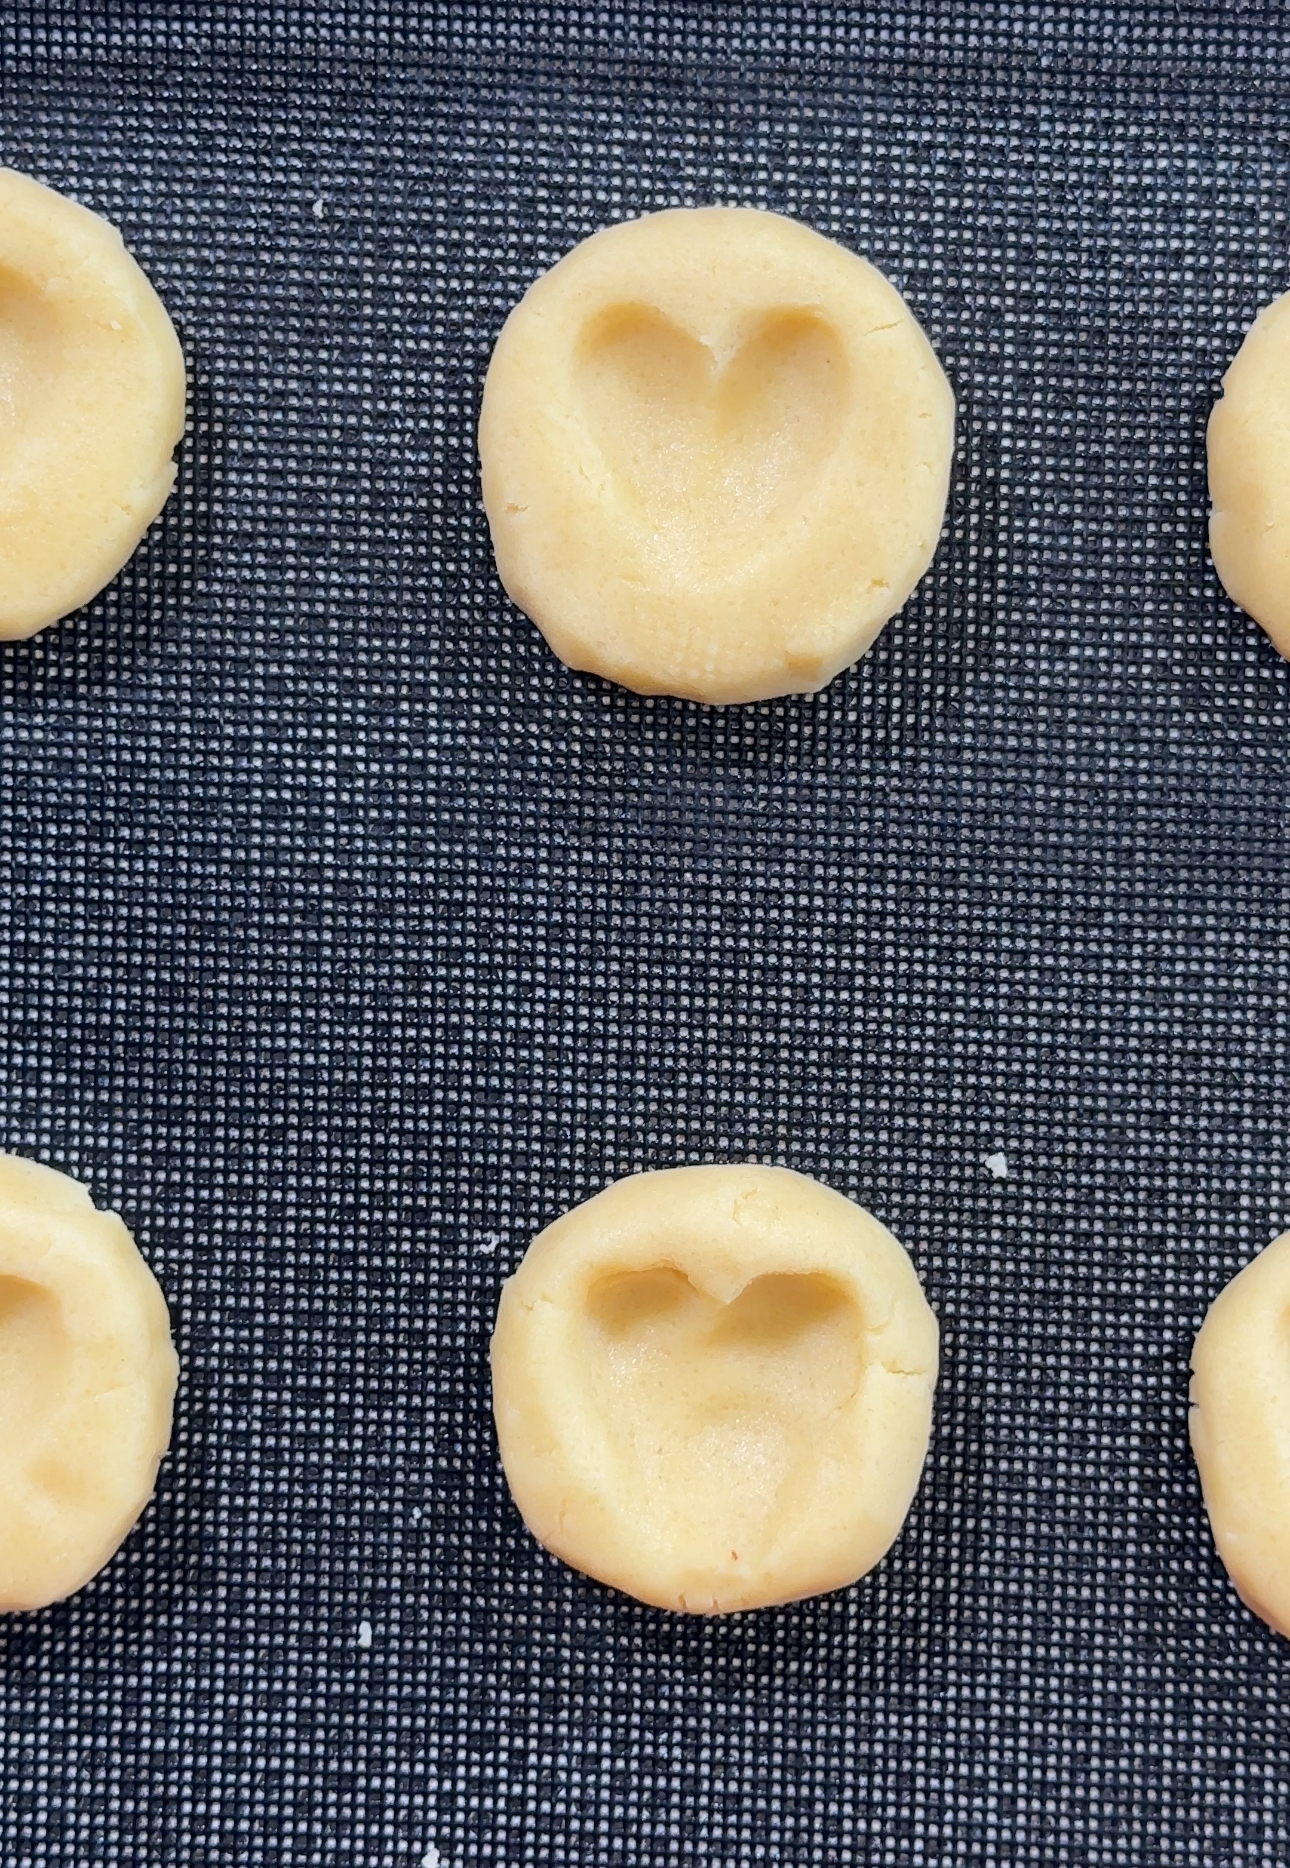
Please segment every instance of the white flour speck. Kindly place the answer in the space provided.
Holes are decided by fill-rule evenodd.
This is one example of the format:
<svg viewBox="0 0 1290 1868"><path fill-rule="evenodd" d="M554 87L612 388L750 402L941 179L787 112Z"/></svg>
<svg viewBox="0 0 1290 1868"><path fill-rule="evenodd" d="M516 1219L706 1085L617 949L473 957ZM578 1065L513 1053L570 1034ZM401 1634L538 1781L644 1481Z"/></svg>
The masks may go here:
<svg viewBox="0 0 1290 1868"><path fill-rule="evenodd" d="M362 1620L359 1625L356 1645L363 1650L371 1649L373 1642L373 1631L372 1624L367 1620Z"/></svg>
<svg viewBox="0 0 1290 1868"><path fill-rule="evenodd" d="M1005 1180L1008 1176L1008 1167L1006 1155L1001 1150L986 1157L984 1163L988 1171L995 1180Z"/></svg>

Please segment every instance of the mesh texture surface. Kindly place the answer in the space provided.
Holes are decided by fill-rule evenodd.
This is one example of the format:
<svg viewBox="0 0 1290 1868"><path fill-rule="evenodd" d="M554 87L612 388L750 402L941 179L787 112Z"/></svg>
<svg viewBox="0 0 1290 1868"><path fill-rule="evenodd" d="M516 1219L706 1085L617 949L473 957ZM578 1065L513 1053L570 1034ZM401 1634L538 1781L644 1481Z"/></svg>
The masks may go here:
<svg viewBox="0 0 1290 1868"><path fill-rule="evenodd" d="M15 1867L588 1868L1283 1864L1290 1859L1290 1650L1238 1605L1212 1549L1186 1440L1187 1354L1210 1298L1290 1217L1290 857L1286 851L1290 669L1220 591L1207 557L1204 426L1223 370L1257 310L1290 283L1290 12L1265 5L534 6L0 4L0 156L115 220L177 320L191 374L178 492L129 569L86 613L0 655L0 1143L72 1172L124 1213L171 1299L183 1368L175 1441L154 1505L108 1571L70 1604L0 1623L0 1860ZM538 271L611 218L709 200L780 208L869 256L904 290L956 385L961 423L947 528L933 571L866 660L819 696L723 712L641 698L563 669L498 589L479 496L473 434L486 359L506 312ZM943 1372L927 1476L901 1542L864 1584L803 1606L708 1623L666 1617L574 1576L524 1535L495 1459L485 1352L499 1285L537 1228L611 1179L642 1167L739 1157L788 1163L861 1200L907 1243L943 1325Z"/></svg>

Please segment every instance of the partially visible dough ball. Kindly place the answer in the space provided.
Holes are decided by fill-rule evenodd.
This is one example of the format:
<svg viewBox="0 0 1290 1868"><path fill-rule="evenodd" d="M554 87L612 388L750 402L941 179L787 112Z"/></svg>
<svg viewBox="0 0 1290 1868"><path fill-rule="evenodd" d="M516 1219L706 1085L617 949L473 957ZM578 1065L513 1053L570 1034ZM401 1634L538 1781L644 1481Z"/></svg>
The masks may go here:
<svg viewBox="0 0 1290 1868"><path fill-rule="evenodd" d="M744 208L674 209L613 226L584 241L530 288L503 328L487 376L479 430L484 499L503 585L566 662L643 691L723 704L816 690L864 653L928 568L942 528L954 437L954 397L929 343L895 288L868 262L810 229L770 212Z"/></svg>
<svg viewBox="0 0 1290 1868"><path fill-rule="evenodd" d="M1247 1606L1282 1634L1290 1636L1290 1234L1281 1234L1228 1284L1210 1308L1192 1351L1190 1434L1215 1543L1237 1591Z"/></svg>
<svg viewBox="0 0 1290 1868"><path fill-rule="evenodd" d="M13 170L0 169L0 639L26 638L89 601L118 573L160 511L175 481L174 454L185 420L185 369L178 339L161 302L113 227L86 209Z"/></svg>
<svg viewBox="0 0 1290 1868"><path fill-rule="evenodd" d="M853 1583L879 1561L899 1532L919 1480L928 1444L938 1357L938 1328L904 1248L871 1215L829 1188L786 1169L728 1165L647 1173L619 1182L557 1221L535 1240L501 1297L492 1349L495 1413L504 1468L518 1507L534 1536L569 1564L648 1603L677 1611L721 1613L784 1602Z"/></svg>
<svg viewBox="0 0 1290 1868"><path fill-rule="evenodd" d="M1208 432L1209 479L1212 504L1210 539L1215 568L1230 597L1261 624L1283 655L1290 655L1290 297L1288 293L1266 309L1256 320L1224 379L1224 393L1212 412Z"/></svg>
<svg viewBox="0 0 1290 1868"><path fill-rule="evenodd" d="M116 1551L152 1495L159 1463L169 1444L177 1370L165 1298L118 1215L96 1211L86 1189L56 1171L13 1156L0 1156L0 1533L0 1611L33 1610L72 1594L93 1577Z"/></svg>

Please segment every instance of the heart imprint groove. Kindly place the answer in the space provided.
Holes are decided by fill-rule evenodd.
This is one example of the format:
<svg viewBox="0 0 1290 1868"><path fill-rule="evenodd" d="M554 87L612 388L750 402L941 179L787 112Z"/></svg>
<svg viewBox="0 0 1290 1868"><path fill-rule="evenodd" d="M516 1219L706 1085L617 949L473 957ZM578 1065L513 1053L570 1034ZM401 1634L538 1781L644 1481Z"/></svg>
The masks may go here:
<svg viewBox="0 0 1290 1868"><path fill-rule="evenodd" d="M839 442L850 394L849 369L843 344L834 326L813 310L787 308L761 317L740 332L726 354L682 329L654 306L620 303L594 318L580 338L576 361L584 418L606 462L640 515L642 531L682 564L748 546L749 534L785 520L807 495Z"/></svg>
<svg viewBox="0 0 1290 1868"><path fill-rule="evenodd" d="M71 1350L57 1299L42 1286L22 1278L0 1275L0 1418L5 1424L6 1435L13 1445L28 1448L45 1418L56 1411L61 1401Z"/></svg>
<svg viewBox="0 0 1290 1868"><path fill-rule="evenodd" d="M863 1321L852 1296L826 1275L795 1274L759 1276L724 1306L673 1267L607 1277L592 1289L587 1306L588 1368L601 1419L608 1423L625 1485L640 1497L642 1519L720 1568L733 1559L759 1563L809 1500L818 1472L817 1442L825 1421L853 1396L863 1373Z"/></svg>
<svg viewBox="0 0 1290 1868"><path fill-rule="evenodd" d="M0 458L6 458L13 452L23 425L33 404L39 409L42 399L56 393L56 374L50 366L55 342L50 330L49 311L29 285L6 268L0 267Z"/></svg>

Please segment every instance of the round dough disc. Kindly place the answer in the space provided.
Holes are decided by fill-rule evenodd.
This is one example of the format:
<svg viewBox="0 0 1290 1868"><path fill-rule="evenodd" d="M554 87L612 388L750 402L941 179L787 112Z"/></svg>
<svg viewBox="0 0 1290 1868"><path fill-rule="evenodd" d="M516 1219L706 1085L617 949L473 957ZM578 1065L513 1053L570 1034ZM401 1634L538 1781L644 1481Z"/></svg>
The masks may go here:
<svg viewBox="0 0 1290 1868"><path fill-rule="evenodd" d="M502 330L486 380L479 433L484 496L502 584L566 662L646 693L670 693L720 705L819 689L867 649L931 563L943 521L953 444L954 398L930 345L895 288L867 261L807 228L773 213L740 207L671 210L610 227L581 244L531 287Z"/></svg>
<svg viewBox="0 0 1290 1868"><path fill-rule="evenodd" d="M174 452L185 420L185 370L180 346L167 313L115 229L89 211L25 176L0 168L0 639L25 638L89 601L118 573L160 511L175 480Z"/></svg>
<svg viewBox="0 0 1290 1868"><path fill-rule="evenodd" d="M938 1328L904 1248L874 1218L838 1193L789 1170L752 1166L678 1168L624 1179L560 1219L537 1238L502 1293L492 1347L495 1414L505 1474L532 1534L571 1565L660 1608L719 1614L783 1602L851 1584L879 1562L901 1528L925 1462L938 1360Z"/></svg>
<svg viewBox="0 0 1290 1868"><path fill-rule="evenodd" d="M1281 1633L1290 1636L1290 1337L1285 1326L1290 1310L1290 1234L1280 1235L1233 1279L1214 1302L1195 1341L1192 1359L1190 1434L1215 1543L1237 1591L1247 1606Z"/></svg>
<svg viewBox="0 0 1290 1868"><path fill-rule="evenodd" d="M1262 626L1283 655L1290 655L1290 297L1287 293L1258 316L1224 379L1224 393L1212 412L1208 432L1209 483L1212 501L1210 544L1216 570L1229 596Z"/></svg>
<svg viewBox="0 0 1290 1868"><path fill-rule="evenodd" d="M95 1210L86 1189L53 1169L0 1154L0 1466L0 1612L40 1608L81 1588L116 1551L152 1495L160 1459L169 1443L177 1369L165 1299L119 1216Z"/></svg>

